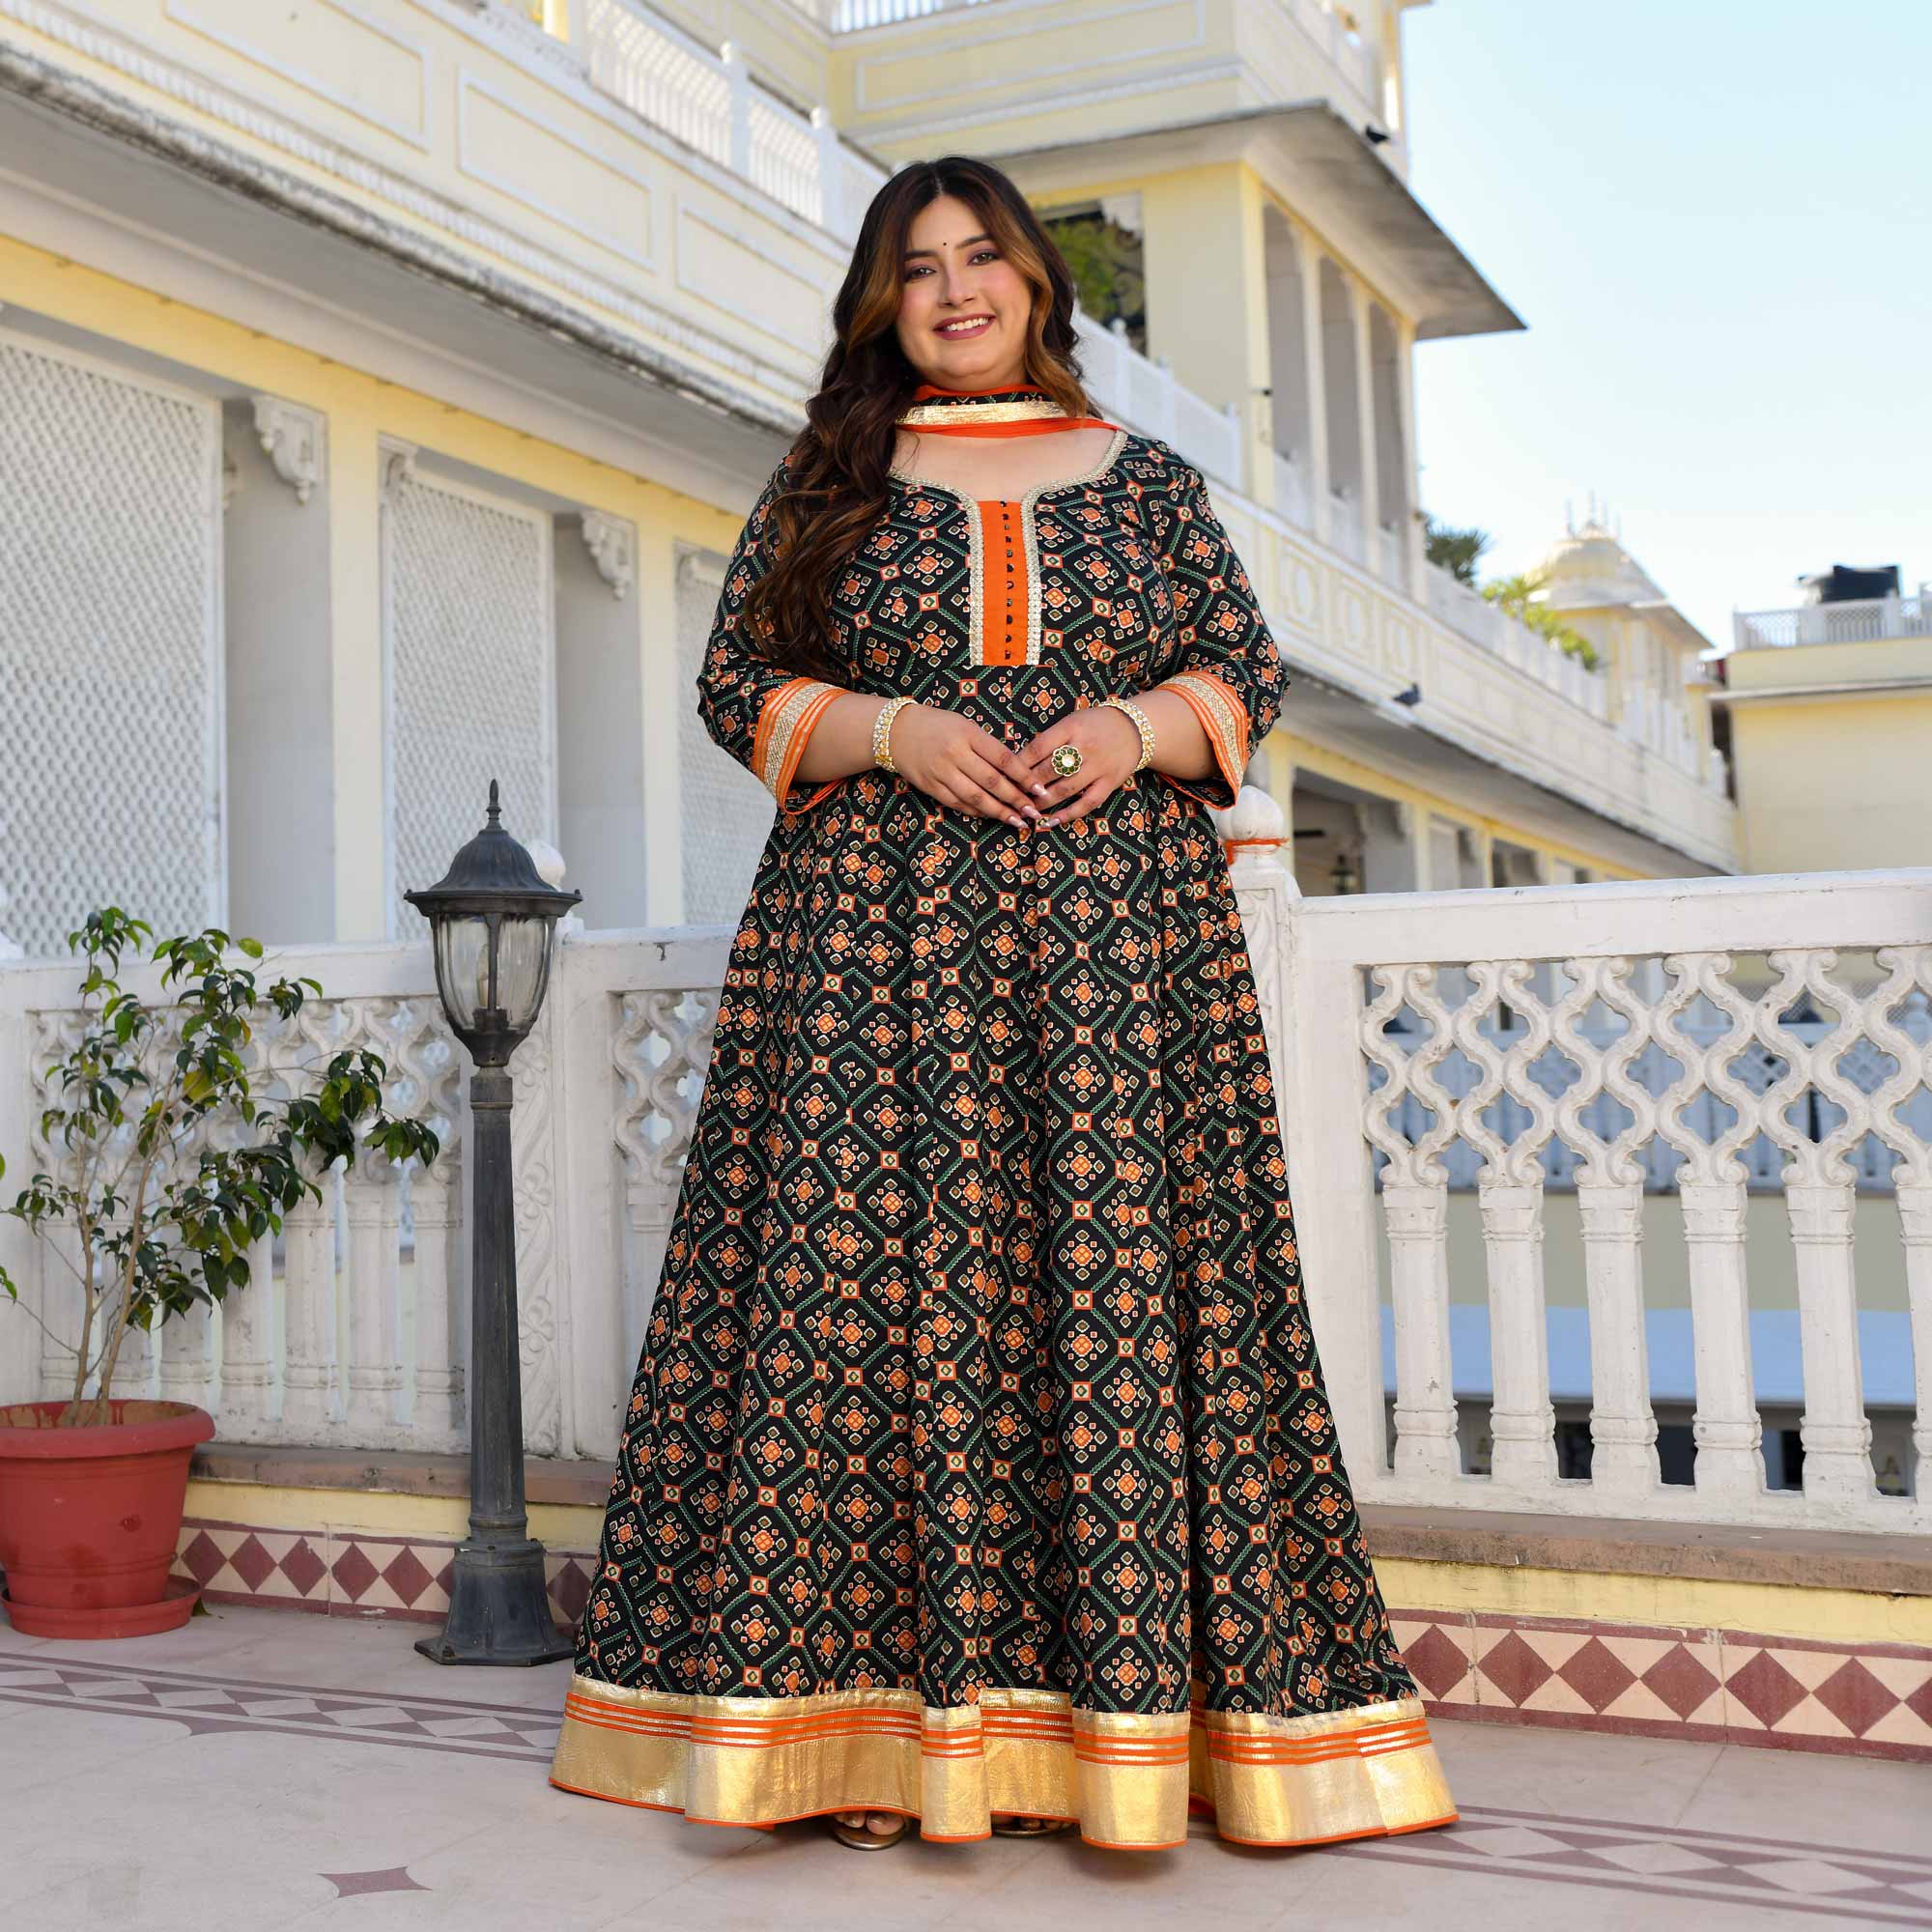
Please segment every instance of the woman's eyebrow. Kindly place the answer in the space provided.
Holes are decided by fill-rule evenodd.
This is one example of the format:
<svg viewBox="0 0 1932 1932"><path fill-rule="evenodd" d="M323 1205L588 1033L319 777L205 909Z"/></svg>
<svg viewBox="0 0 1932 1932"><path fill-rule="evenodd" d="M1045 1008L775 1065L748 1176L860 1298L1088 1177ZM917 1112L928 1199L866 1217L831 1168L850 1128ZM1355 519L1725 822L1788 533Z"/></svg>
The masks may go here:
<svg viewBox="0 0 1932 1932"><path fill-rule="evenodd" d="M990 241L990 237L982 234L967 238L953 245L968 246L978 242ZM936 253L934 249L924 248L906 249L902 259L908 260L917 255L931 255Z"/></svg>

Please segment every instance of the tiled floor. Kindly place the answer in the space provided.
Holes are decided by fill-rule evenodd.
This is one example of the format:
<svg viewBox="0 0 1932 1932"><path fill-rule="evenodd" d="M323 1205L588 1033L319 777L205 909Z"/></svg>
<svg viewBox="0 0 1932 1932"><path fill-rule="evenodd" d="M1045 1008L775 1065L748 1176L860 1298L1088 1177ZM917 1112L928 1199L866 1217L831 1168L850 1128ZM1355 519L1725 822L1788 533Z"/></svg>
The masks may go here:
<svg viewBox="0 0 1932 1932"><path fill-rule="evenodd" d="M1227 1846L1199 1819L1183 1850L1140 1856L1093 1851L1064 1838L943 1846L909 1841L878 1855L847 1853L808 1823L768 1833L721 1830L565 1795L545 1780L565 1665L527 1672L440 1669L412 1652L415 1626L227 1607L165 1636L97 1645L0 1635L0 1918L25 1927L205 1932L262 1926L385 1928L1042 1928L1430 1926L1430 1932L1492 1927L1501 1916L1534 1916L1573 1931L1683 1925L1709 1932L1932 1923L1931 1773L1919 1765L1437 1720L1433 1727L1463 1815L1458 1825L1404 1837L1292 1852Z"/></svg>

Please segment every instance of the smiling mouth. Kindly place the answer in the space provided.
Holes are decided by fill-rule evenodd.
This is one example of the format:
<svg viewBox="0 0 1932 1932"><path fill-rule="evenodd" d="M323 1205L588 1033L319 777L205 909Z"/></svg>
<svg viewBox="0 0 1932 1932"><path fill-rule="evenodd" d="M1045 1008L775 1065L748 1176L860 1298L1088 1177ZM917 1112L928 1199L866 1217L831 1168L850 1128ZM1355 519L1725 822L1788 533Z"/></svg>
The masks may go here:
<svg viewBox="0 0 1932 1932"><path fill-rule="evenodd" d="M970 337L983 332L992 326L993 319L989 316L980 316L937 327L936 332L949 337Z"/></svg>

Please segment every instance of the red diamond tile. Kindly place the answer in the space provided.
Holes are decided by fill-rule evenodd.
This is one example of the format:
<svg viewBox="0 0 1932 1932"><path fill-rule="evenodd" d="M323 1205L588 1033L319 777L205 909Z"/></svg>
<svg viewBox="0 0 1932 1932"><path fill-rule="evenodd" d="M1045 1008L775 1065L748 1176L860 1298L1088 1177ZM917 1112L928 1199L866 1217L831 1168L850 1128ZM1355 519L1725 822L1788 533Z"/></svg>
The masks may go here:
<svg viewBox="0 0 1932 1932"><path fill-rule="evenodd" d="M1675 1644L1642 1674L1642 1683L1683 1721L1718 1689L1719 1680L1685 1644Z"/></svg>
<svg viewBox="0 0 1932 1932"><path fill-rule="evenodd" d="M383 1578L394 1592L403 1607L414 1607L434 1581L431 1574L411 1549L406 1546L382 1573Z"/></svg>
<svg viewBox="0 0 1932 1932"><path fill-rule="evenodd" d="M1900 1699L1872 1675L1858 1659L1849 1659L1811 1693L1856 1737L1861 1737L1897 1705Z"/></svg>
<svg viewBox="0 0 1932 1932"><path fill-rule="evenodd" d="M1480 1662L1480 1671L1503 1695L1509 1703L1520 1706L1532 1692L1554 1674L1551 1668L1515 1631L1506 1634Z"/></svg>
<svg viewBox="0 0 1932 1932"><path fill-rule="evenodd" d="M437 1573L435 1579L437 1585L446 1597L453 1590L454 1557L453 1552Z"/></svg>
<svg viewBox="0 0 1932 1932"><path fill-rule="evenodd" d="M303 1598L310 1596L327 1573L325 1562L307 1539L298 1539L282 1559L281 1568L284 1576Z"/></svg>
<svg viewBox="0 0 1932 1932"><path fill-rule="evenodd" d="M573 1560L565 1560L549 1582L549 1594L561 1621L574 1625L582 1615L590 1592L589 1577L583 1565Z"/></svg>
<svg viewBox="0 0 1932 1932"><path fill-rule="evenodd" d="M256 1536L249 1534L228 1560L251 1593L258 1593L264 1581L274 1573L277 1566L274 1560Z"/></svg>
<svg viewBox="0 0 1932 1932"><path fill-rule="evenodd" d="M1437 1626L1432 1623L1420 1637L1404 1647L1402 1655L1406 1666L1430 1696L1439 1698L1469 1672L1467 1654ZM589 1580L585 1577L584 1594L587 1602Z"/></svg>
<svg viewBox="0 0 1932 1932"><path fill-rule="evenodd" d="M1754 1717L1768 1728L1773 1728L1804 1697L1804 1689L1765 1651L1760 1650L1749 1662L1726 1679L1726 1689Z"/></svg>
<svg viewBox="0 0 1932 1932"><path fill-rule="evenodd" d="M179 1552L177 1561L198 1583L205 1586L222 1566L225 1560L218 1547L207 1533L199 1531L186 1548Z"/></svg>
<svg viewBox="0 0 1932 1932"><path fill-rule="evenodd" d="M1636 1675L1597 1637L1592 1636L1560 1666L1557 1674L1584 1700L1594 1714L1602 1712L1636 1680Z"/></svg>
<svg viewBox="0 0 1932 1932"><path fill-rule="evenodd" d="M1906 1707L1927 1724L1932 1726L1932 1674L1928 1674L1927 1678L1904 1700Z"/></svg>
<svg viewBox="0 0 1932 1932"><path fill-rule="evenodd" d="M351 1602L359 1601L378 1577L379 1573L359 1545L351 1542L332 1565L333 1577Z"/></svg>

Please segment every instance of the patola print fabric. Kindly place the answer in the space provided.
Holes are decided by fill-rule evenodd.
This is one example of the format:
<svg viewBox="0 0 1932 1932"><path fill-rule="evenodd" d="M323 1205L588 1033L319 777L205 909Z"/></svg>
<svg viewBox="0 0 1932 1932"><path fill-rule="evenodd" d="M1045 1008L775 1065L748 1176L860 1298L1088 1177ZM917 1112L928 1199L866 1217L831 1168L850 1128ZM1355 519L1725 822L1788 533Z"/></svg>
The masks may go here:
<svg viewBox="0 0 1932 1932"><path fill-rule="evenodd" d="M772 788L779 807L729 956L710 1065L630 1403L552 1777L563 1788L721 1824L758 1825L859 1806L909 1813L926 1838L979 1839L1001 1811L1075 1819L1089 1843L1134 1849L1178 1845L1193 1804L1229 1839L1281 1845L1424 1829L1455 1817L1416 1688L1392 1638L1338 1445L1306 1308L1263 1016L1211 806L1227 807L1287 688L1280 656L1199 472L1163 442L1118 429L1088 473L992 503L895 473L891 504L834 587L843 679L822 684L774 665L741 621L747 591L767 567L782 464L758 497L728 565L696 695L709 735ZM1037 831L960 812L877 768L808 785L794 772L813 722L841 690L912 696L966 714L1014 748L1077 706L1159 686L1184 695L1214 746L1216 773L1186 781L1143 769L1087 816ZM1032 389L955 398L1037 417L1046 398Z"/></svg>

